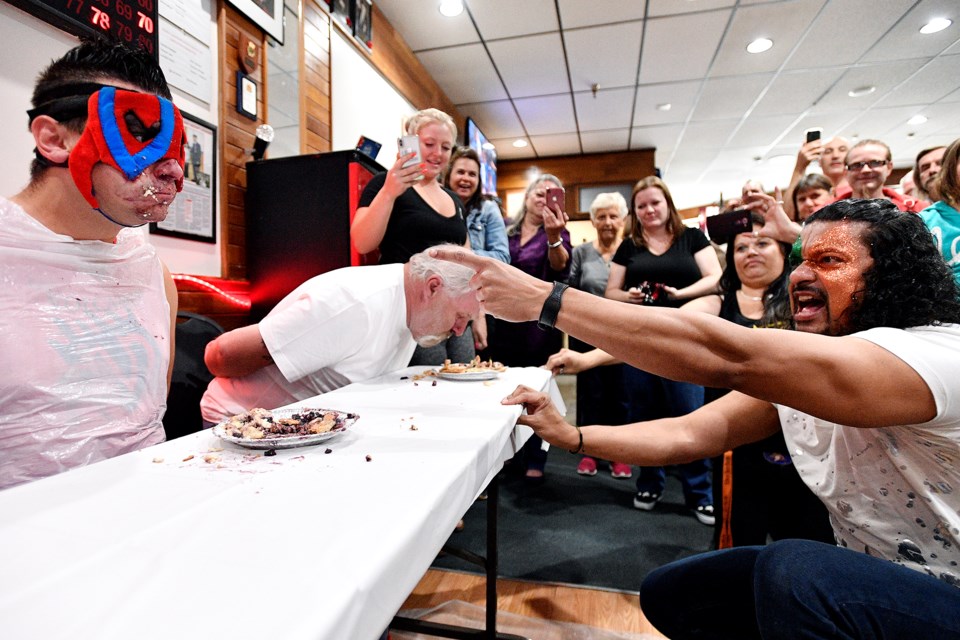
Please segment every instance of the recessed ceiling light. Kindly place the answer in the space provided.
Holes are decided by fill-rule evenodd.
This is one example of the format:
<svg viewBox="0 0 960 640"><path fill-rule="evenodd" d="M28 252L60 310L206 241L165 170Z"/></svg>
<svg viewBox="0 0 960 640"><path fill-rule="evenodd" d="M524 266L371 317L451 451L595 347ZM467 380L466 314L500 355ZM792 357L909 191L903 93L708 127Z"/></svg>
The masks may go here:
<svg viewBox="0 0 960 640"><path fill-rule="evenodd" d="M909 119L908 122L909 125L917 125L924 124L928 120L926 116L919 114Z"/></svg>
<svg viewBox="0 0 960 640"><path fill-rule="evenodd" d="M952 23L951 19L943 18L935 18L920 28L920 33L927 35L939 32L949 27Z"/></svg>
<svg viewBox="0 0 960 640"><path fill-rule="evenodd" d="M528 144L526 140L522 139L516 139L512 144L513 147L518 148L523 148L528 146Z"/></svg>
<svg viewBox="0 0 960 640"><path fill-rule="evenodd" d="M876 87L872 85L858 87L853 89L848 92L848 96L854 98L865 96L870 94L876 91Z"/></svg>
<svg viewBox="0 0 960 640"><path fill-rule="evenodd" d="M482 144L482 148L487 149L495 149L495 145L488 141Z"/></svg>
<svg viewBox="0 0 960 640"><path fill-rule="evenodd" d="M439 12L446 17L454 17L460 15L463 11L464 8L462 0L441 0L439 7Z"/></svg>
<svg viewBox="0 0 960 640"><path fill-rule="evenodd" d="M656 109L660 111L667 111L671 110L673 104L669 103L661 103L656 106Z"/></svg>
<svg viewBox="0 0 960 640"><path fill-rule="evenodd" d="M749 43L746 48L748 52L753 54L765 52L773 46L773 41L767 38L759 38Z"/></svg>

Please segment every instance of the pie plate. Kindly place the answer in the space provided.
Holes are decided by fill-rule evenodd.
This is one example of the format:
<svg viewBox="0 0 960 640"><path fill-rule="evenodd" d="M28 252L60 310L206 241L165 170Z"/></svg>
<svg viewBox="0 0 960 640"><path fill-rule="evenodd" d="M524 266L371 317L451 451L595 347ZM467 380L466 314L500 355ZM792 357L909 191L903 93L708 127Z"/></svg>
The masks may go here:
<svg viewBox="0 0 960 640"><path fill-rule="evenodd" d="M490 370L488 371L480 371L459 373L438 371L437 376L440 378L448 380L469 381L476 381L491 380L498 377L499 372L494 370Z"/></svg>
<svg viewBox="0 0 960 640"><path fill-rule="evenodd" d="M279 409L270 411L275 419L288 418L301 412L312 411L324 413L335 413L337 417L337 423L331 430L322 433L299 435L295 434L289 435L270 434L261 439L253 439L234 436L227 429L227 420L213 426L213 434L225 441L230 442L249 449L286 449L316 445L331 439L341 434L360 417L356 414L327 409L303 407L299 408Z"/></svg>

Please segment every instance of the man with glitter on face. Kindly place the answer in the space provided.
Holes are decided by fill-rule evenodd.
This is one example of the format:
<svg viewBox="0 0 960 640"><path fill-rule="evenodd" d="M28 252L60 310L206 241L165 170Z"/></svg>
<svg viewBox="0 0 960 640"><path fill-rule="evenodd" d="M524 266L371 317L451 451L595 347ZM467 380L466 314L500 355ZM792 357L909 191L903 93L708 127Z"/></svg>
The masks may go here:
<svg viewBox="0 0 960 640"><path fill-rule="evenodd" d="M960 638L960 381L960 303L957 285L919 216L901 212L888 199L847 200L828 205L808 218L802 230L802 256L791 274L789 288L796 331L740 328L706 314L598 301L576 291L530 279L504 265L458 251L433 251L434 255L473 267L478 296L488 312L515 322L537 318L653 374L735 391L684 417L612 427L568 425L542 394L521 386L502 402L526 408L519 422L530 426L546 441L577 453L626 460L635 464L672 464L700 458L783 431L798 474L828 509L838 546L803 540L783 540L764 546L720 550L673 562L652 572L641 585L640 604L648 620L670 639L713 638Z"/></svg>
<svg viewBox="0 0 960 640"><path fill-rule="evenodd" d="M143 233L132 228L163 220L183 183L184 144L183 122L158 64L146 53L115 44L91 40L83 42L52 63L38 76L28 117L36 148L29 184L13 198L0 198L0 330L0 441L0 490L164 441L162 422L172 362L177 295L172 279Z"/></svg>

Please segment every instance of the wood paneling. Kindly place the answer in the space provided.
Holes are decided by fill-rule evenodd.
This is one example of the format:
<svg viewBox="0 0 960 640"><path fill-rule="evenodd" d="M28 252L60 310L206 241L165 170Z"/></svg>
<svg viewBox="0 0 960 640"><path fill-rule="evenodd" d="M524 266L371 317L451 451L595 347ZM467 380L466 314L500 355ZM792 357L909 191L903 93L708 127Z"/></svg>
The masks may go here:
<svg viewBox="0 0 960 640"><path fill-rule="evenodd" d="M315 0L303 0L303 31L301 41L300 109L301 113L301 151L306 154L326 152L332 149L331 123L330 86L330 34L331 25L329 15L318 7Z"/></svg>
<svg viewBox="0 0 960 640"><path fill-rule="evenodd" d="M395 31L374 2L372 16L373 49L370 55L373 64L391 85L418 109L433 107L448 113L461 128L464 124L465 118L422 65L399 33Z"/></svg>
<svg viewBox="0 0 960 640"><path fill-rule="evenodd" d="M576 205L579 199L579 187L633 183L647 176L655 174L654 149L636 151L550 157L531 160L507 160L498 162L497 171L498 192L505 203L507 192L526 189L531 172L552 174L562 180L567 191L567 210L573 219L584 218L576 215Z"/></svg>
<svg viewBox="0 0 960 640"><path fill-rule="evenodd" d="M576 623L616 632L649 634L655 638L664 638L643 616L636 593L601 590L563 585L512 580L502 578L497 581L498 610L541 619ZM475 574L429 569L404 605L403 609L425 609L456 600L481 606L485 606L485 577Z"/></svg>
<svg viewBox="0 0 960 640"><path fill-rule="evenodd" d="M266 37L259 28L222 0L218 7L219 58L221 79L220 105L220 190L221 214L220 229L222 261L221 276L229 280L243 280L247 276L246 253L246 163L251 159L247 151L253 147L256 126L263 122L270 101L265 70L267 53ZM287 38L298 38L300 62L301 153L324 153L332 149L330 60L331 30L335 24L317 0L303 0L301 22L287 25ZM462 125L464 118L422 66L405 42L374 4L372 18L374 49L372 55L348 38L402 95L417 108L435 107L444 110ZM250 76L259 84L258 120L250 120L236 111L236 74L239 68L238 55L239 39L241 32L259 45L260 52L257 71ZM180 304L182 309L206 315L222 314L216 303L206 293L181 291Z"/></svg>

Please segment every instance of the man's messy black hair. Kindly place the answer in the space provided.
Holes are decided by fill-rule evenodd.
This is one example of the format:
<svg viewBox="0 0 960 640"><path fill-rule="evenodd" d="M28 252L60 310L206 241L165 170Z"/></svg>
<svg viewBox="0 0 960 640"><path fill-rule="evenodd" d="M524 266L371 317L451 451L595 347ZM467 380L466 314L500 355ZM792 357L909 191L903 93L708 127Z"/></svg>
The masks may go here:
<svg viewBox="0 0 960 640"><path fill-rule="evenodd" d="M960 323L960 291L951 269L944 260L931 234L917 214L901 212L891 201L884 199L845 199L824 207L807 219L806 226L818 222L845 221L865 223L861 239L870 250L874 265L864 273L864 289L856 294L858 303L851 312L851 333L877 327L902 328L941 324Z"/></svg>
<svg viewBox="0 0 960 640"><path fill-rule="evenodd" d="M46 106L74 98L83 106L82 98L88 96L98 89L97 84L110 85L120 82L129 84L143 91L171 99L171 93L163 73L156 60L145 49L137 49L100 37L87 37L61 57L51 62L38 76L32 96L34 111L43 111ZM66 127L78 133L82 131L86 122L85 106L75 115L57 119ZM31 177L34 181L44 171L46 164L36 159L31 167Z"/></svg>

